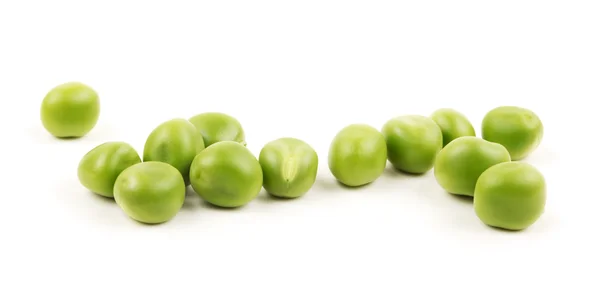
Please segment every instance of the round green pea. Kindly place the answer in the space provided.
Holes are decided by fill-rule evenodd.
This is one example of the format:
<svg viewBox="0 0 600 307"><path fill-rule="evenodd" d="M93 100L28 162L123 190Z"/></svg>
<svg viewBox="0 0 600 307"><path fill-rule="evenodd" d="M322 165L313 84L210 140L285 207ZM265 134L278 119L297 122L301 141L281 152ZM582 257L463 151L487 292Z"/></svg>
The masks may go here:
<svg viewBox="0 0 600 307"><path fill-rule="evenodd" d="M441 108L432 113L431 117L441 129L443 137L443 146L445 146L453 140L462 136L476 136L475 130L471 123L465 115L453 109L447 108Z"/></svg>
<svg viewBox="0 0 600 307"><path fill-rule="evenodd" d="M180 210L185 200L186 188L183 178L178 170L174 167L167 163L156 161L149 161L136 164L124 170L118 177L115 183L114 190L115 201L129 217L142 223L151 224L157 224L166 222L172 219Z"/></svg>
<svg viewBox="0 0 600 307"><path fill-rule="evenodd" d="M474 209L476 214L481 221L490 226L510 230L524 230L533 224L540 218L544 211L546 200L546 185L544 177L534 166L523 162L505 162L493 166L484 171L477 181L474 198Z"/></svg>
<svg viewBox="0 0 600 307"><path fill-rule="evenodd" d="M510 154L504 146L475 137L471 136L464 136L456 139L451 142L439 152L434 165L434 175L439 185L449 193L457 195L470 196L474 196L475 186L479 177L485 170L494 165L504 162L510 161Z"/></svg>
<svg viewBox="0 0 600 307"><path fill-rule="evenodd" d="M261 167L258 161L248 148L237 142L233 141L221 141L210 146L199 153L192 162L190 173L191 186L200 197L211 204L222 207L239 207L248 203L256 197L262 189L263 181L263 175Z"/></svg>
<svg viewBox="0 0 600 307"><path fill-rule="evenodd" d="M206 112L193 116L188 120L199 130L203 137L205 146L208 147L218 142L225 141L234 141L246 146L245 133L241 124L237 119L227 114L216 112Z"/></svg>
<svg viewBox="0 0 600 307"><path fill-rule="evenodd" d="M330 145L328 155L328 166L333 176L341 183L347 186L355 187L365 185L374 181L381 176L386 166L387 160L386 142L382 133L373 127L365 124L352 124L345 127L336 134Z"/></svg>
<svg viewBox="0 0 600 307"><path fill-rule="evenodd" d="M259 155L259 160L263 173L263 186L268 193L274 196L285 198L297 198L308 192L315 182L318 168L318 156L315 150L307 143L299 139L286 137L278 139L267 143L262 149Z"/></svg>
<svg viewBox="0 0 600 307"><path fill-rule="evenodd" d="M489 111L484 117L482 124L482 138L492 142L502 144L510 152L512 161L524 159L539 146L543 137L544 131L543 125L539 117L532 111L524 108L513 106L502 106Z"/></svg>
<svg viewBox="0 0 600 307"><path fill-rule="evenodd" d="M387 157L390 162L396 169L407 173L420 174L427 172L433 167L436 156L443 146L443 139L441 130L435 122L430 118L419 115L403 115L391 119L383 125L382 132L385 138L387 149Z"/></svg>
<svg viewBox="0 0 600 307"><path fill-rule="evenodd" d="M167 163L173 166L179 170L184 179L185 184L189 185L189 172L191 164L196 155L205 148L202 136L196 127L187 120L176 118L162 123L153 130L148 136L144 146L143 157L143 161L158 161Z"/></svg>
<svg viewBox="0 0 600 307"><path fill-rule="evenodd" d="M56 86L47 93L43 100L41 105L40 116L43 127L52 135L58 138L76 138L84 136L92 130L97 123L100 112L100 108L99 97L96 91L87 85L77 82L70 82Z"/></svg>
<svg viewBox="0 0 600 307"><path fill-rule="evenodd" d="M95 147L85 154L79 162L77 174L80 182L84 187L96 194L106 197L112 198L115 181L122 171L133 165L141 162L139 155L133 147L127 143L123 142L106 142Z"/></svg>

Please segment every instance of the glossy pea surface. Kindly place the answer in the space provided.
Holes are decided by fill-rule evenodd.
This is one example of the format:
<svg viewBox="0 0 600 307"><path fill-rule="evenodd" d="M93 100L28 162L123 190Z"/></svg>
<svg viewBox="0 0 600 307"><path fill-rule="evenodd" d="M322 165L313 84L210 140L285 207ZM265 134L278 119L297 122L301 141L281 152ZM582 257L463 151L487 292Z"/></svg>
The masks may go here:
<svg viewBox="0 0 600 307"><path fill-rule="evenodd" d="M259 155L259 162L262 168L263 174L263 185L266 191L272 195L284 198L294 198L299 197L308 192L315 182L318 168L318 157L316 151L307 143L299 139L286 137L277 139L266 144L262 149Z"/></svg>
<svg viewBox="0 0 600 307"><path fill-rule="evenodd" d="M531 226L540 218L544 211L546 200L546 182L541 172L532 165L522 162L507 162L495 165L489 168L482 174L477 182L474 198L474 209L476 214L482 222L490 226L510 230L522 230Z"/></svg>
<svg viewBox="0 0 600 307"><path fill-rule="evenodd" d="M453 140L463 136L477 136L474 127L466 116L456 110L449 108L443 108L437 110L430 116L436 123L439 126L443 136L443 146L445 146Z"/></svg>
<svg viewBox="0 0 600 307"><path fill-rule="evenodd" d="M188 120L199 130L203 137L205 146L208 147L218 142L225 141L235 141L245 146L246 145L244 129L239 121L235 118L227 114L218 112L206 112L193 116Z"/></svg>

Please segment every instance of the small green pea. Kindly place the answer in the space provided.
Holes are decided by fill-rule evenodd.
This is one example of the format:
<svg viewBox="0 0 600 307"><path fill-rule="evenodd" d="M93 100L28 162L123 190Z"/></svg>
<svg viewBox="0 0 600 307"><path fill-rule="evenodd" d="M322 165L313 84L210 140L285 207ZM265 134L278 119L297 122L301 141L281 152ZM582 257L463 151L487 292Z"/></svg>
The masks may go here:
<svg viewBox="0 0 600 307"><path fill-rule="evenodd" d="M522 230L528 228L540 218L544 211L546 200L546 185L544 177L541 172L532 165L522 162L506 162L492 166L482 173L477 182L474 197L474 210L479 219L487 225L508 230Z"/></svg>
<svg viewBox="0 0 600 307"><path fill-rule="evenodd" d="M539 145L543 137L544 131L543 125L539 117L532 111L524 108L513 106L502 106L489 111L484 117L482 124L482 138L492 142L502 144L510 152L512 161L522 160L534 151Z"/></svg>
<svg viewBox="0 0 600 307"><path fill-rule="evenodd" d="M365 185L374 181L381 176L386 167L387 159L386 143L383 134L373 127L365 124L351 124L339 131L331 142L328 154L328 165L331 172L336 179L341 183L345 185L355 187Z"/></svg>
<svg viewBox="0 0 600 307"><path fill-rule="evenodd" d="M57 86L50 90L43 99L40 111L41 122L46 130L52 135L58 138L76 138L84 136L92 130L97 123L100 112L100 108L99 97L96 91L87 85L77 82L69 82Z"/></svg>
<svg viewBox="0 0 600 307"><path fill-rule="evenodd" d="M144 146L143 157L143 161L158 161L167 163L178 169L182 175L186 184L189 185L189 172L191 164L196 155L205 148L202 136L196 127L187 120L176 118L162 123L153 130L148 136Z"/></svg>
<svg viewBox="0 0 600 307"><path fill-rule="evenodd" d="M256 197L262 189L263 181L263 175L261 167L258 161L248 148L237 142L233 141L221 141L211 145L199 153L193 161L190 170L190 179L193 190L204 200L214 205L222 207L239 207L248 203Z"/></svg>
<svg viewBox="0 0 600 307"><path fill-rule="evenodd" d="M285 198L296 198L301 196L310 190L316 179L318 164L318 157L316 151L307 143L301 140L287 137L275 140L268 143L264 146L259 155L259 162L262 168L263 174L263 186L268 193L275 196Z"/></svg>
<svg viewBox="0 0 600 307"><path fill-rule="evenodd" d="M419 174L427 172L433 167L436 156L443 146L443 139L441 130L433 120L427 117L419 115L405 115L393 118L384 124L382 131L386 141L388 159L395 169L408 173Z"/></svg>
<svg viewBox="0 0 600 307"><path fill-rule="evenodd" d="M443 146L446 146L450 142L455 139L462 136L476 136L475 130L471 123L465 115L453 109L447 108L441 108L432 113L431 117L441 129L443 136Z"/></svg>
<svg viewBox="0 0 600 307"><path fill-rule="evenodd" d="M193 116L188 120L199 130L203 137L205 146L208 147L215 143L222 141L234 141L246 146L245 133L241 124L237 119L227 114L216 112L206 112Z"/></svg>
<svg viewBox="0 0 600 307"><path fill-rule="evenodd" d="M186 188L183 178L178 170L169 164L157 161L150 161L136 164L124 170L118 177L115 183L114 190L115 201L129 217L142 223L151 224L157 224L166 222L172 219L180 210L185 200Z"/></svg>
<svg viewBox="0 0 600 307"><path fill-rule="evenodd" d="M473 196L477 180L482 173L490 167L499 163L510 161L510 154L502 145L471 136L463 136L452 141L438 153L434 166L434 175L439 185L449 193L451 194L467 196Z"/></svg>

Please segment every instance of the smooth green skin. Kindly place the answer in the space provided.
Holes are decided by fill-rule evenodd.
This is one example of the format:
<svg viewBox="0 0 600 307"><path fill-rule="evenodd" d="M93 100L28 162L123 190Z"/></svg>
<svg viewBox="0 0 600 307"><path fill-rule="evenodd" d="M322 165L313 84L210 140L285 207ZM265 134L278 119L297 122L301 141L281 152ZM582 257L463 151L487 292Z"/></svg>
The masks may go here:
<svg viewBox="0 0 600 307"><path fill-rule="evenodd" d="M443 145L444 147L454 139L464 136L476 136L476 132L473 126L466 116L456 110L448 108L443 108L435 111L430 117L438 125L442 132L443 138Z"/></svg>
<svg viewBox="0 0 600 307"><path fill-rule="evenodd" d="M124 142L107 142L93 148L83 156L79 163L77 172L80 183L87 189L96 194L106 197L112 198L115 181L122 171L133 165L141 162L140 156L132 146Z"/></svg>
<svg viewBox="0 0 600 307"><path fill-rule="evenodd" d="M443 146L443 139L441 130L433 120L427 117L419 115L404 115L393 118L386 122L382 128L382 132L385 138L387 149L387 155L388 159L395 169L408 173L417 174L421 174L430 170L433 166L437 155Z"/></svg>
<svg viewBox="0 0 600 307"><path fill-rule="evenodd" d="M90 132L95 126L98 120L100 112L100 104L98 94L90 87L82 83L76 82L70 82L56 86L47 93L42 102L40 112L40 117L44 128L52 135L58 138L78 138L83 136Z"/></svg>
<svg viewBox="0 0 600 307"><path fill-rule="evenodd" d="M227 114L215 112L207 112L196 115L190 118L189 121L199 130L203 137L205 146L208 147L218 142L225 141L234 141L246 146L245 133L241 124L237 119Z"/></svg>
<svg viewBox="0 0 600 307"><path fill-rule="evenodd" d="M115 183L114 190L115 201L129 217L142 223L151 224L157 224L166 222L172 219L179 211L183 205L185 199L186 187L183 178L178 170L169 164L157 161L150 161L136 164L123 171L118 177Z"/></svg>
<svg viewBox="0 0 600 307"><path fill-rule="evenodd" d="M494 142L504 145L510 153L513 161L521 160L526 157L538 147L542 140L544 132L543 124L538 116L530 110L524 108L513 106L502 106L489 111L484 117L482 124L482 138Z"/></svg>
<svg viewBox="0 0 600 307"><path fill-rule="evenodd" d="M502 145L490 142L477 137L465 136L456 139L451 142L439 152L434 165L434 175L439 185L449 193L451 194L467 196L473 196L478 178L488 168L499 163L511 161L509 152Z"/></svg>
<svg viewBox="0 0 600 307"><path fill-rule="evenodd" d="M383 134L373 127L365 124L352 124L339 131L331 142L328 154L328 165L332 174L338 181L347 186L355 187L365 185L374 181L381 176L386 166L387 160L387 155L386 142Z"/></svg>
<svg viewBox="0 0 600 307"><path fill-rule="evenodd" d="M246 147L235 141L221 141L208 147L198 154L192 163L190 171L191 186L198 195L206 201L217 206L231 208L243 206L248 203L256 197L262 189L263 181L263 175L261 167L257 159Z"/></svg>
<svg viewBox="0 0 600 307"><path fill-rule="evenodd" d="M184 179L185 184L189 186L189 172L191 164L195 156L205 148L204 142L202 136L196 127L187 120L176 118L162 123L153 130L149 135L145 143L143 154L143 161L158 161L167 163L173 166L179 170Z"/></svg>
<svg viewBox="0 0 600 307"><path fill-rule="evenodd" d="M495 165L489 168L482 174L477 182L474 198L474 209L476 214L483 223L493 227L516 231L526 229L537 221L544 212L546 200L546 183L543 175L532 165L522 162L508 162Z"/></svg>
<svg viewBox="0 0 600 307"><path fill-rule="evenodd" d="M301 140L294 138L280 138L266 144L262 149L259 155L259 160L263 173L263 186L268 193L274 196L284 198L296 198L301 196L308 192L315 182L318 168L318 156L315 150L307 143Z"/></svg>

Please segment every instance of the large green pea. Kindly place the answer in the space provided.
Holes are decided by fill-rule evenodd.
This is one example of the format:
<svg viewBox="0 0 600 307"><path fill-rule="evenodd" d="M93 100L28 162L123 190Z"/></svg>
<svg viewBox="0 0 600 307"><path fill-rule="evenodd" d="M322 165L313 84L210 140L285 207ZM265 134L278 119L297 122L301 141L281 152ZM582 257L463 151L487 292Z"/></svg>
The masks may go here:
<svg viewBox="0 0 600 307"><path fill-rule="evenodd" d="M204 139L205 146L208 147L215 143L223 141L234 141L246 146L245 133L241 124L237 119L227 114L216 112L206 112L194 116L189 119L190 122L197 127Z"/></svg>
<svg viewBox="0 0 600 307"><path fill-rule="evenodd" d="M239 207L248 203L256 197L262 189L263 181L263 175L261 167L258 161L248 148L235 141L221 141L210 146L199 153L192 162L190 173L191 186L198 195L206 201L214 205L222 207Z"/></svg>
<svg viewBox="0 0 600 307"><path fill-rule="evenodd" d="M386 142L382 133L373 127L365 124L351 124L339 131L331 142L328 154L328 166L333 176L341 183L345 185L355 187L365 185L374 181L381 176L386 166L387 160Z"/></svg>
<svg viewBox="0 0 600 307"><path fill-rule="evenodd" d="M476 136L475 130L471 123L465 115L453 109L447 108L441 108L432 113L431 117L441 129L443 137L443 146L445 146L453 140L462 136Z"/></svg>
<svg viewBox="0 0 600 307"><path fill-rule="evenodd" d="M262 149L259 156L259 162L262 168L263 174L263 186L268 193L275 196L285 198L297 198L308 192L315 182L318 168L318 156L315 150L307 143L299 139L286 137L278 139L267 143Z"/></svg>
<svg viewBox="0 0 600 307"><path fill-rule="evenodd" d="M544 177L534 166L523 162L508 162L495 165L484 171L477 181L474 198L474 209L476 214L482 222L490 226L510 230L522 230L532 225L540 218L544 211L546 200L546 185Z"/></svg>
<svg viewBox="0 0 600 307"><path fill-rule="evenodd" d="M544 131L543 125L539 117L532 111L524 108L513 106L501 106L490 111L485 115L482 124L482 138L492 142L502 144L510 152L512 161L524 159L539 146L543 137Z"/></svg>
<svg viewBox="0 0 600 307"><path fill-rule="evenodd" d="M389 161L396 169L407 173L420 174L427 172L433 167L436 156L443 146L443 139L441 130L433 120L427 117L419 115L405 115L393 118L384 124L382 131L385 138L387 149L387 156Z"/></svg>
<svg viewBox="0 0 600 307"><path fill-rule="evenodd" d="M95 147L85 154L79 162L77 174L80 182L84 187L96 194L106 197L113 197L113 190L115 182L120 173L129 167L142 161L133 147L127 143L123 142L106 142Z"/></svg>
<svg viewBox="0 0 600 307"><path fill-rule="evenodd" d="M438 153L434 166L434 175L439 185L449 193L457 195L470 196L474 196L475 186L480 175L488 168L499 163L510 161L510 154L502 145L471 136L463 136L452 141Z"/></svg>
<svg viewBox="0 0 600 307"><path fill-rule="evenodd" d="M71 138L82 137L91 131L97 123L100 112L100 108L99 97L96 91L87 85L77 82L69 82L57 86L50 90L43 99L40 112L42 124L47 131L54 136L60 138Z"/></svg>
<svg viewBox="0 0 600 307"><path fill-rule="evenodd" d="M178 170L169 164L157 161L150 161L136 164L126 169L119 175L115 183L114 190L115 201L129 217L137 221L148 224L157 224L166 222L173 218L180 210L185 200L186 188L183 178Z"/></svg>
<svg viewBox="0 0 600 307"><path fill-rule="evenodd" d="M158 161L167 163L178 169L183 177L186 185L189 185L189 172L191 164L196 155L205 148L202 136L196 127L187 120L176 118L162 123L153 130L148 136L144 146L143 161Z"/></svg>

